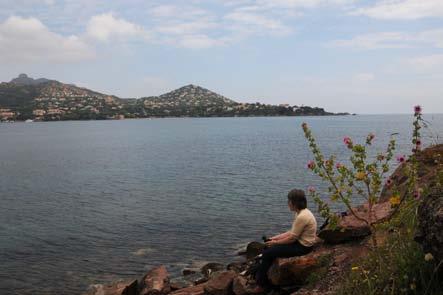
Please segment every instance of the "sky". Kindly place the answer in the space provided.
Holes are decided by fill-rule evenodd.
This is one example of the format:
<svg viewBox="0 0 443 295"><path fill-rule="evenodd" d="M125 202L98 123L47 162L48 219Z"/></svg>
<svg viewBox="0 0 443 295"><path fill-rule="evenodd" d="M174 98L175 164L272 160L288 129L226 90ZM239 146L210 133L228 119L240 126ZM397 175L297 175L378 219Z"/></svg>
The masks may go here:
<svg viewBox="0 0 443 295"><path fill-rule="evenodd" d="M421 104L426 112L443 114L443 0L185 0L0 0L0 81L9 81L22 72L36 78L43 77L69 83L125 98L158 95L188 84L200 85L239 102L259 102L264 103L318 106L334 112L349 112L362 114L411 113L414 105Z"/></svg>

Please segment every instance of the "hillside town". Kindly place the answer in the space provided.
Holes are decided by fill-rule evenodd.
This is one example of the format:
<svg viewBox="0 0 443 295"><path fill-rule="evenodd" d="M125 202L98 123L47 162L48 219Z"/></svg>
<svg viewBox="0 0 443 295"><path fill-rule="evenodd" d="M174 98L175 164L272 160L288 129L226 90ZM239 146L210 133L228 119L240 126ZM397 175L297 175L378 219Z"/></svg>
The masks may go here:
<svg viewBox="0 0 443 295"><path fill-rule="evenodd" d="M188 85L159 96L154 96L137 99L121 99L115 96L103 94L69 84L65 84L57 81L45 79L33 79L23 74L9 82L0 84L0 122L21 121L96 120L134 118L163 117L222 117L245 116L267 116L338 115L326 111L322 108L284 104L276 105L257 103L239 103L199 86L193 85Z"/></svg>

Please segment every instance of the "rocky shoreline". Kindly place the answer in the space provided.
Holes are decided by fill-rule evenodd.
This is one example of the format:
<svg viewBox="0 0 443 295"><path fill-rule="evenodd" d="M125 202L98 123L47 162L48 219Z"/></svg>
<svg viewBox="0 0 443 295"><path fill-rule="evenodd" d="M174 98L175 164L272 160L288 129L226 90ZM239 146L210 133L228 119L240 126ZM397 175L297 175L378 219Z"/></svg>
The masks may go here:
<svg viewBox="0 0 443 295"><path fill-rule="evenodd" d="M361 258L366 256L371 249L371 231L368 225L350 214L342 214L339 220L338 229L323 229L318 232L319 239L312 252L304 256L298 257L276 259L268 272L268 277L276 288L272 292L276 294L334 294L340 284L340 280L351 268L353 264ZM250 242L244 250L238 253L243 259L225 265L218 263L208 263L199 269L189 268L183 269L181 277L171 278L165 266L161 265L153 268L140 279L116 282L105 286L101 285L94 286L84 295L238 295L252 295L259 294L254 290L255 284L251 270L265 245L259 242ZM424 234L415 238L437 258L441 258L441 251L443 243L442 235L443 213L442 190L432 190L420 207L420 232ZM425 150L419 155L419 181L432 185L438 177L443 177L442 161L443 151L443 145L438 145ZM371 220L376 221L382 221L389 217L393 209L388 199L391 192L385 187L382 192L379 203L373 208ZM390 177L401 189L406 180L405 165L400 165ZM367 203L352 209L361 217L368 213ZM389 232L377 232L377 240L382 244Z"/></svg>
<svg viewBox="0 0 443 295"><path fill-rule="evenodd" d="M125 281L118 281L105 286L101 285L94 286L84 295L146 295L150 294L193 295L236 295L259 294L254 291L255 283L252 275L247 272L255 263L257 255L259 255L265 246L263 243L253 241L248 244L246 248L237 254L243 257L241 261L232 262L226 265L213 262L208 263L201 268L186 268L182 270L182 276L171 278L165 266L160 265L149 270L142 278ZM349 215L341 218L342 230L330 230L326 229L319 232L319 239L312 252L304 256L276 260L268 272L268 276L272 283L277 287L275 291L281 294L288 294L292 293L303 294L308 284L311 288L320 274L322 282L335 276L354 261L366 254L369 249L369 243L367 238L370 232L366 225L357 220L353 216ZM390 212L390 202L380 203L374 218L384 219ZM322 289L322 295L332 290L332 283L324 286L331 290ZM365 205L354 209L360 212L365 212Z"/></svg>

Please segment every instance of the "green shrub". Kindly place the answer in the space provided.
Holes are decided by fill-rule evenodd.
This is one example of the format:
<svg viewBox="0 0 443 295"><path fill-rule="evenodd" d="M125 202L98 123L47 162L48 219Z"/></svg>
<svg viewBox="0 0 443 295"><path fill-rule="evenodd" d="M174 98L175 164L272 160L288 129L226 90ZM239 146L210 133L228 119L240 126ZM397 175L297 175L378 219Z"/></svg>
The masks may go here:
<svg viewBox="0 0 443 295"><path fill-rule="evenodd" d="M415 212L405 204L405 206L400 211L396 217L388 223L380 226L380 231L387 235L387 239L383 244L376 248L371 249L368 256L353 265L336 294L342 295L353 294L367 295L372 294L443 294L443 278L440 264L423 252L420 245L413 240L416 222Z"/></svg>

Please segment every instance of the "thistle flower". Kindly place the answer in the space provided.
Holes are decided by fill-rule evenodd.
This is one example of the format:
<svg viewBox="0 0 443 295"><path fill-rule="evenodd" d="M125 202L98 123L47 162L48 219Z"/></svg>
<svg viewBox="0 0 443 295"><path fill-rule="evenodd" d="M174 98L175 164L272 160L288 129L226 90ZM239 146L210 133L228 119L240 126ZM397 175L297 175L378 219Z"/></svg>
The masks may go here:
<svg viewBox="0 0 443 295"><path fill-rule="evenodd" d="M420 188L415 190L414 191L413 195L415 199L420 199L422 191L424 191Z"/></svg>
<svg viewBox="0 0 443 295"><path fill-rule="evenodd" d="M313 170L315 167L315 162L312 160L310 160L307 164L307 168Z"/></svg>
<svg viewBox="0 0 443 295"><path fill-rule="evenodd" d="M309 186L308 188L308 192L310 193L314 193L316 190L313 186Z"/></svg>
<svg viewBox="0 0 443 295"><path fill-rule="evenodd" d="M389 186L391 186L393 182L393 180L389 177L386 181L386 185Z"/></svg>
<svg viewBox="0 0 443 295"><path fill-rule="evenodd" d="M352 148L353 144L351 138L346 136L347 137L344 137L343 141L348 148Z"/></svg>
<svg viewBox="0 0 443 295"><path fill-rule="evenodd" d="M343 167L343 164L342 164L338 162L337 162L335 166L337 170L338 169L339 169Z"/></svg>
<svg viewBox="0 0 443 295"><path fill-rule="evenodd" d="M371 144L372 140L375 138L375 134L371 133L369 133L366 139L366 143L369 144Z"/></svg>
<svg viewBox="0 0 443 295"><path fill-rule="evenodd" d="M416 105L414 108L415 115L417 115L421 114L422 110L422 107L420 105Z"/></svg>
<svg viewBox="0 0 443 295"><path fill-rule="evenodd" d="M398 155L396 158L397 162L401 163L405 162L405 155Z"/></svg>
<svg viewBox="0 0 443 295"><path fill-rule="evenodd" d="M420 197L420 192L416 191L414 191L413 195L415 199L419 199Z"/></svg>

